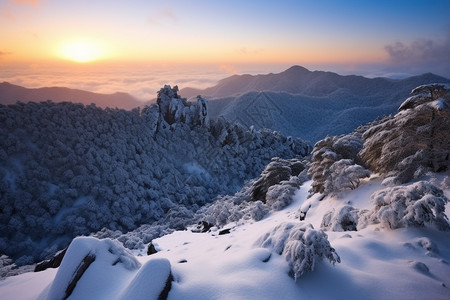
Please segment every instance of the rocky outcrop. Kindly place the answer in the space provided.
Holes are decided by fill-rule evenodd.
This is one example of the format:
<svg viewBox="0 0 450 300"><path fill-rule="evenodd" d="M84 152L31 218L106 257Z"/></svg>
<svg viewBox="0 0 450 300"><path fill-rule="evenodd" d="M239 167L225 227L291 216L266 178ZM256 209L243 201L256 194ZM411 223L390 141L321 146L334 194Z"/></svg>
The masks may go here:
<svg viewBox="0 0 450 300"><path fill-rule="evenodd" d="M66 248L54 255L51 259L43 261L39 263L35 266L34 272L38 272L43 271L49 268L58 268L60 265L63 259L68 248Z"/></svg>
<svg viewBox="0 0 450 300"><path fill-rule="evenodd" d="M157 102L160 118L160 125L170 126L176 123L184 123L192 127L195 126L203 126L209 128L208 101L200 96L197 99L197 103L188 102L185 98L181 98L178 92L178 87L174 86L172 89L168 84L158 92Z"/></svg>
<svg viewBox="0 0 450 300"><path fill-rule="evenodd" d="M449 170L450 160L450 84L432 84L418 87L412 91L412 96L404 101L399 108L399 112L393 117L388 117L378 124L369 128L363 135L364 145L360 155L365 164L372 170L387 177L392 177L395 182L404 183L419 175L423 171L430 170L436 172Z"/></svg>

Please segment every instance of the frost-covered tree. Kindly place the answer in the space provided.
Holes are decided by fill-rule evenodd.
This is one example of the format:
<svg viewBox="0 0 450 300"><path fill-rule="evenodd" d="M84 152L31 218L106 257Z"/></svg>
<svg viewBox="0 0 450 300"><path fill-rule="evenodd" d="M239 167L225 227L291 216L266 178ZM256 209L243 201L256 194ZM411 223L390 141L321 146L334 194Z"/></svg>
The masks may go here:
<svg viewBox="0 0 450 300"><path fill-rule="evenodd" d="M63 249L75 235L95 233L105 227L112 232L125 232L133 230L144 224L156 224L162 227L156 231L159 235L174 228L181 228L196 210L215 199L219 195L232 195L241 188L245 181L258 176L272 157L289 158L308 154L310 146L298 139L294 140L296 147L283 135L269 131L257 131L220 120L209 120L207 100L200 97L194 104L179 96L177 89L167 86L160 90L157 103L149 107L129 111L70 103L54 103L50 101L39 103L20 103L0 107L0 230L3 234L0 243L0 251L15 259L23 257L22 262L37 261L50 254L46 249ZM257 218L266 207L259 205L255 210L244 213ZM136 241L130 241L128 245L138 245ZM171 223L165 227L157 222Z"/></svg>
<svg viewBox="0 0 450 300"><path fill-rule="evenodd" d="M360 213L358 228L363 228L371 224L380 224L383 228L394 229L408 227L421 227L430 226L445 231L450 230L450 226L447 215L445 213L445 206L449 201L441 189L426 181L421 181L404 186L399 186L388 188L378 191L371 195L371 201L374 205L373 209L369 211Z"/></svg>
<svg viewBox="0 0 450 300"><path fill-rule="evenodd" d="M312 157L308 172L311 176L313 180L311 191L314 193L326 193L326 194L348 188L355 189L359 184L360 178L367 177L369 173L359 162L358 152L362 149L363 143L360 132L356 131L354 133L336 137L328 137L316 143L312 152Z"/></svg>
<svg viewBox="0 0 450 300"><path fill-rule="evenodd" d="M343 231L356 231L357 229L359 217L359 210L349 205L346 205L338 209L334 209L326 213L323 217L322 223L321 224L321 228L325 230L338 231L338 232Z"/></svg>
<svg viewBox="0 0 450 300"><path fill-rule="evenodd" d="M324 193L327 194L340 191L346 189L356 189L359 185L362 178L370 177L371 172L360 165L353 163L353 160L349 159L342 159L333 163L329 168L329 174L326 179L324 183Z"/></svg>
<svg viewBox="0 0 450 300"><path fill-rule="evenodd" d="M305 163L297 159L293 159L287 160L276 157L271 159L271 161L265 168L259 177L254 182L251 187L251 197L254 201L259 200L265 203L267 200L267 194L270 188L282 182L286 182L286 186L287 185L294 187L300 187L295 184L295 180L291 182L291 184L288 183L292 176L297 177L305 168ZM270 198L270 202L275 202L273 198L275 193L280 194L280 188L277 193L272 190Z"/></svg>
<svg viewBox="0 0 450 300"><path fill-rule="evenodd" d="M310 272L314 270L317 264L326 258L331 264L340 263L340 258L333 247L329 243L327 235L321 230L315 230L311 224L307 223L283 223L266 233L257 240L255 246L272 249L275 253L284 256L290 267L290 273L296 280L306 272Z"/></svg>

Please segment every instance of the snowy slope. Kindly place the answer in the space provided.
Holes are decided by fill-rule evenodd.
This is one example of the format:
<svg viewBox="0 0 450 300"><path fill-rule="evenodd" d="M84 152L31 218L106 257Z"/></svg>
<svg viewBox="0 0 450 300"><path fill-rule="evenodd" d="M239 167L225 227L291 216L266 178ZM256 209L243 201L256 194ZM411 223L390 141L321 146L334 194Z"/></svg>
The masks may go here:
<svg viewBox="0 0 450 300"><path fill-rule="evenodd" d="M102 231L91 236L73 238L58 269L9 277L0 282L0 299L286 299L413 299L450 299L450 224L448 218L450 211L449 129L450 125L450 90L448 84L433 84L415 88L412 96L404 101L397 114L363 126L347 135L326 138L315 144L310 158L272 158L258 177L245 183L241 190L232 195L218 196L214 201L187 215L185 206L173 206L161 223L146 224L128 233ZM162 110L165 121L172 122L183 115L177 113L185 108L183 99L163 97L171 103L160 101L169 111ZM176 230L164 236L153 234L165 224ZM201 174L203 169L194 163L185 167ZM274 134L264 137L265 142L276 141ZM282 141L290 146L294 141L289 137ZM153 255L147 256L153 248L157 250ZM1 265L7 259L1 255ZM251 127L248 133L256 134Z"/></svg>
<svg viewBox="0 0 450 300"><path fill-rule="evenodd" d="M448 232L441 232L431 228L411 228L392 230L382 229L374 225L358 231L337 232L327 231L328 239L342 261L334 266L324 261L317 264L313 272L306 273L295 281L288 273L289 266L283 257L268 249L259 247L255 242L264 234L283 222L299 223L298 212L302 206L312 204L304 222L310 222L316 229L320 228L323 216L327 211L341 207L349 203L360 209L371 209L370 195L384 187L379 178L374 177L364 182L357 190L344 192L324 198L319 194L307 199L310 182L305 183L297 192L293 203L281 211L269 213L262 221L226 225L232 232L226 235L219 235L216 229L206 233L195 233L188 231L178 231L153 241L159 252L150 256L135 252L142 267L129 270L125 266L115 268L107 265L92 267L95 272L85 273L69 299L122 299L133 285L135 298L139 300L139 289L149 289L146 299L153 290L147 286L152 284L151 275L161 282L169 261L173 280L167 299L332 299L448 299L450 295L450 237ZM0 294L3 299L38 299L52 299L52 280L61 280L61 270L76 261L74 257L66 256L58 272L52 269L39 273L27 273L0 281ZM437 179L443 186L450 175L448 172ZM90 248L101 242L92 238L88 244ZM101 246L96 248L97 253L104 253ZM450 194L448 185L445 194ZM153 270L146 270L152 265Z"/></svg>

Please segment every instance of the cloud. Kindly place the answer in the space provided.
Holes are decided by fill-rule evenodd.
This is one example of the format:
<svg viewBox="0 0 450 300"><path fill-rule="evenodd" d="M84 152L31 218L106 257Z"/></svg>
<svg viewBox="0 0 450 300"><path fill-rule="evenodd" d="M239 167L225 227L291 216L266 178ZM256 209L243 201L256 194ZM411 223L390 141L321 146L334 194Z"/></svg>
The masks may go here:
<svg viewBox="0 0 450 300"><path fill-rule="evenodd" d="M0 51L0 57L10 55L12 54L12 52L4 51Z"/></svg>
<svg viewBox="0 0 450 300"><path fill-rule="evenodd" d="M35 7L39 6L39 0L13 0L13 3L21 5L28 5L37 6Z"/></svg>
<svg viewBox="0 0 450 300"><path fill-rule="evenodd" d="M248 55L248 54L252 55L259 54L265 51L262 48L258 49L249 49L246 47L243 47L236 49L236 51L239 54L244 55Z"/></svg>
<svg viewBox="0 0 450 300"><path fill-rule="evenodd" d="M229 74L237 74L238 72L236 68L231 65L227 64L224 64L219 67L220 70L224 71Z"/></svg>
<svg viewBox="0 0 450 300"><path fill-rule="evenodd" d="M398 42L385 46L385 50L389 56L389 61L392 65L392 67L396 67L415 72L431 72L446 76L450 76L450 49L450 26L446 32L445 38L439 41L428 39L418 39L414 41L409 45L402 42Z"/></svg>
<svg viewBox="0 0 450 300"><path fill-rule="evenodd" d="M34 88L54 86L78 89L99 93L111 94L117 92L125 92L130 94L139 100L146 101L156 98L157 93L165 84L178 85L180 89L190 87L202 89L214 85L225 76L221 71L216 69L198 70L198 66L186 67L154 67L130 69L119 71L113 66L102 69L93 69L88 72L82 70L76 71L55 66L50 66L33 64L28 66L20 67L9 67L9 70L0 72L0 82L6 81L15 84L29 88ZM149 75L149 69L151 69L153 75Z"/></svg>

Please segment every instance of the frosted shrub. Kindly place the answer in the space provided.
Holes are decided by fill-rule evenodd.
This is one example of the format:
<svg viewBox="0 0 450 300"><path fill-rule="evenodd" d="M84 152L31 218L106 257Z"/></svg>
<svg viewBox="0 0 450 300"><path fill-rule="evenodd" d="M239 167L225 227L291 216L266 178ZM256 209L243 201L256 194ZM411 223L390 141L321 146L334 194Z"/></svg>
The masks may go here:
<svg viewBox="0 0 450 300"><path fill-rule="evenodd" d="M329 174L324 183L324 193L327 194L340 191L347 189L355 189L359 186L361 178L366 178L370 176L371 172L360 165L353 163L353 160L349 159L342 159L335 162L330 166L329 170Z"/></svg>
<svg viewBox="0 0 450 300"><path fill-rule="evenodd" d="M282 209L291 203L292 203L292 198L297 188L287 185L274 185L276 186L271 186L268 190L266 196L266 204L272 208L272 209L277 211Z"/></svg>
<svg viewBox="0 0 450 300"><path fill-rule="evenodd" d="M281 189L285 189L289 193L287 186L296 187L298 188L303 182L296 179L305 168L305 163L298 159L283 159L276 157L271 159L270 163L267 165L259 176L252 184L250 188L251 199L255 201L259 200L265 203L268 201L267 196L269 189L274 186L282 184L286 186L285 188L280 188L276 191L272 190L269 201L272 203L276 201L275 197L278 195L283 197Z"/></svg>
<svg viewBox="0 0 450 300"><path fill-rule="evenodd" d="M296 280L306 272L313 271L316 265L325 258L332 264L340 263L340 257L331 246L325 233L321 230L315 230L311 224L307 223L282 223L269 232L265 234L256 241L255 246L273 249L273 251L285 257L291 269L290 273Z"/></svg>
<svg viewBox="0 0 450 300"><path fill-rule="evenodd" d="M341 232L344 231L353 231L357 230L358 218L359 211L353 207L348 205L346 205L338 209L334 209L326 213L323 217L322 223L321 224L321 228L328 230Z"/></svg>
<svg viewBox="0 0 450 300"><path fill-rule="evenodd" d="M250 220L260 221L269 211L269 207L260 201L248 201L236 202L235 196L224 196L226 197L219 198L213 203L197 211L194 221L206 221L217 226L221 227L229 223Z"/></svg>
<svg viewBox="0 0 450 300"><path fill-rule="evenodd" d="M354 189L359 186L360 179L369 176L370 172L361 165L356 162L359 162L358 152L363 148L363 142L361 138L361 134L358 130L351 134L334 137L327 137L314 145L310 167L308 172L311 176L313 180L311 192L316 193L323 193L327 194L340 191L346 189Z"/></svg>
<svg viewBox="0 0 450 300"><path fill-rule="evenodd" d="M380 224L383 228L394 229L408 227L421 227L430 226L438 229L444 231L450 230L450 226L445 211L445 206L449 200L440 189L428 182L424 181L415 183L404 186L399 186L388 188L378 191L371 195L371 200L374 205L373 209L367 212L361 214L358 226L363 228L371 224Z"/></svg>

